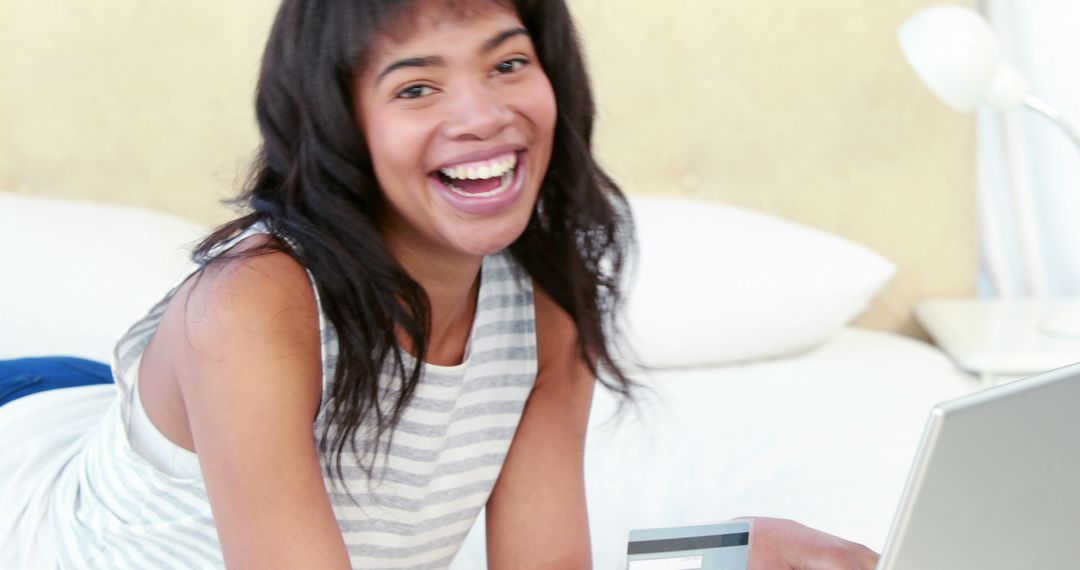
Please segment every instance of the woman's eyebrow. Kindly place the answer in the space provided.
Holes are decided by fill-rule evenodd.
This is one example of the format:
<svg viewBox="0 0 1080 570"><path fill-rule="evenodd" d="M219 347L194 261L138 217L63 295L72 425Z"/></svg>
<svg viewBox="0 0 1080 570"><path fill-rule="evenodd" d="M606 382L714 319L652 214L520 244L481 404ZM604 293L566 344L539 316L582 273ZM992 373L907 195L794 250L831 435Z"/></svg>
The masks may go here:
<svg viewBox="0 0 1080 570"><path fill-rule="evenodd" d="M398 60L386 66L378 75L376 81L377 85L385 76L398 69L405 68L441 66L445 65L445 60L439 56L422 56ZM510 38L520 35L528 35L528 31L520 26L502 31L486 41L480 49L480 53L486 53L496 49Z"/></svg>
<svg viewBox="0 0 1080 570"><path fill-rule="evenodd" d="M505 30L497 34L490 39L486 41L481 49L481 53L486 53L495 49L510 38L519 35L524 35L528 36L528 32L525 28L517 27Z"/></svg>
<svg viewBox="0 0 1080 570"><path fill-rule="evenodd" d="M378 84L384 77L395 70L403 68L440 66L445 65L445 61L440 56L423 56L404 59L396 61L390 64L381 71L377 77L376 83Z"/></svg>

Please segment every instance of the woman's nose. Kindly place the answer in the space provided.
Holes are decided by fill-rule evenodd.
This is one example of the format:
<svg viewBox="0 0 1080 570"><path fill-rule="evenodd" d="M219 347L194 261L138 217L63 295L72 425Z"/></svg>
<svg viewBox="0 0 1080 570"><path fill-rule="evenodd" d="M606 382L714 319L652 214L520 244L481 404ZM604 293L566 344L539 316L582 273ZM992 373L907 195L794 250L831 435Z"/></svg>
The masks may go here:
<svg viewBox="0 0 1080 570"><path fill-rule="evenodd" d="M446 135L454 139L483 140L491 138L498 134L513 121L513 112L489 85L472 85L459 88L454 95L453 115L446 125Z"/></svg>

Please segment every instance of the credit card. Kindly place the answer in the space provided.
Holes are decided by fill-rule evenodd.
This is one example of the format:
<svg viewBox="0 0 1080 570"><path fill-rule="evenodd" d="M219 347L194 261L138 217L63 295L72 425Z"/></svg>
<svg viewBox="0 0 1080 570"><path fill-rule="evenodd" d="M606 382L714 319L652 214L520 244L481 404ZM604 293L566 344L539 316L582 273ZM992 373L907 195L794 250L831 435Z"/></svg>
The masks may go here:
<svg viewBox="0 0 1080 570"><path fill-rule="evenodd" d="M747 570L748 564L751 525L748 521L733 521L724 523L679 527L631 530L629 535L627 565L627 570Z"/></svg>

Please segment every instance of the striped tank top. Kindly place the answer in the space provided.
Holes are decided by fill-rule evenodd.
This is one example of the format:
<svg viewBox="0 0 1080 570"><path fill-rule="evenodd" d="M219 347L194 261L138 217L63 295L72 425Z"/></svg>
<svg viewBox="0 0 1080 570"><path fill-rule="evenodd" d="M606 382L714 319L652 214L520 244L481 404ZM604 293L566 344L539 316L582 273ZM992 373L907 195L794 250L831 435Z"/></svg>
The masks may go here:
<svg viewBox="0 0 1080 570"><path fill-rule="evenodd" d="M483 259L476 312L463 363L455 366L422 365L422 377L389 442L374 461L364 460L374 469L370 478L353 455L342 455L343 483L324 473L324 481L354 568L447 568L489 496L503 464L537 374L532 281L506 251ZM181 478L158 470L132 448L129 437L138 364L175 289L122 337L114 353L113 369L119 394L96 429L85 437L82 449L42 491L48 493L47 531L53 538L60 567L68 568L206 568L224 565L206 491L201 477ZM318 304L323 363L323 404L312 431L318 438L325 424L338 350L335 331ZM400 381L385 373L381 382L390 389ZM224 247L262 230L253 228ZM371 432L361 425L358 437Z"/></svg>

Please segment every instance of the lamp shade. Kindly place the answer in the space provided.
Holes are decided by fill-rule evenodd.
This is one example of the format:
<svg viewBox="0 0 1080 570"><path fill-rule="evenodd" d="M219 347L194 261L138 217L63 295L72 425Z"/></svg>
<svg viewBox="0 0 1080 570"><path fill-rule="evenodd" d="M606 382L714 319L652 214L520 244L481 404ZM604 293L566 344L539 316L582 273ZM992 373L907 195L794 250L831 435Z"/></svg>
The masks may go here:
<svg viewBox="0 0 1080 570"><path fill-rule="evenodd" d="M961 111L973 111L986 102L1003 109L1013 108L1021 104L1028 91L1027 83L1012 67L1002 62L1001 51L997 36L986 20L975 11L958 5L936 5L921 10L904 22L899 30L899 38L903 53L918 75L935 94L949 106Z"/></svg>

